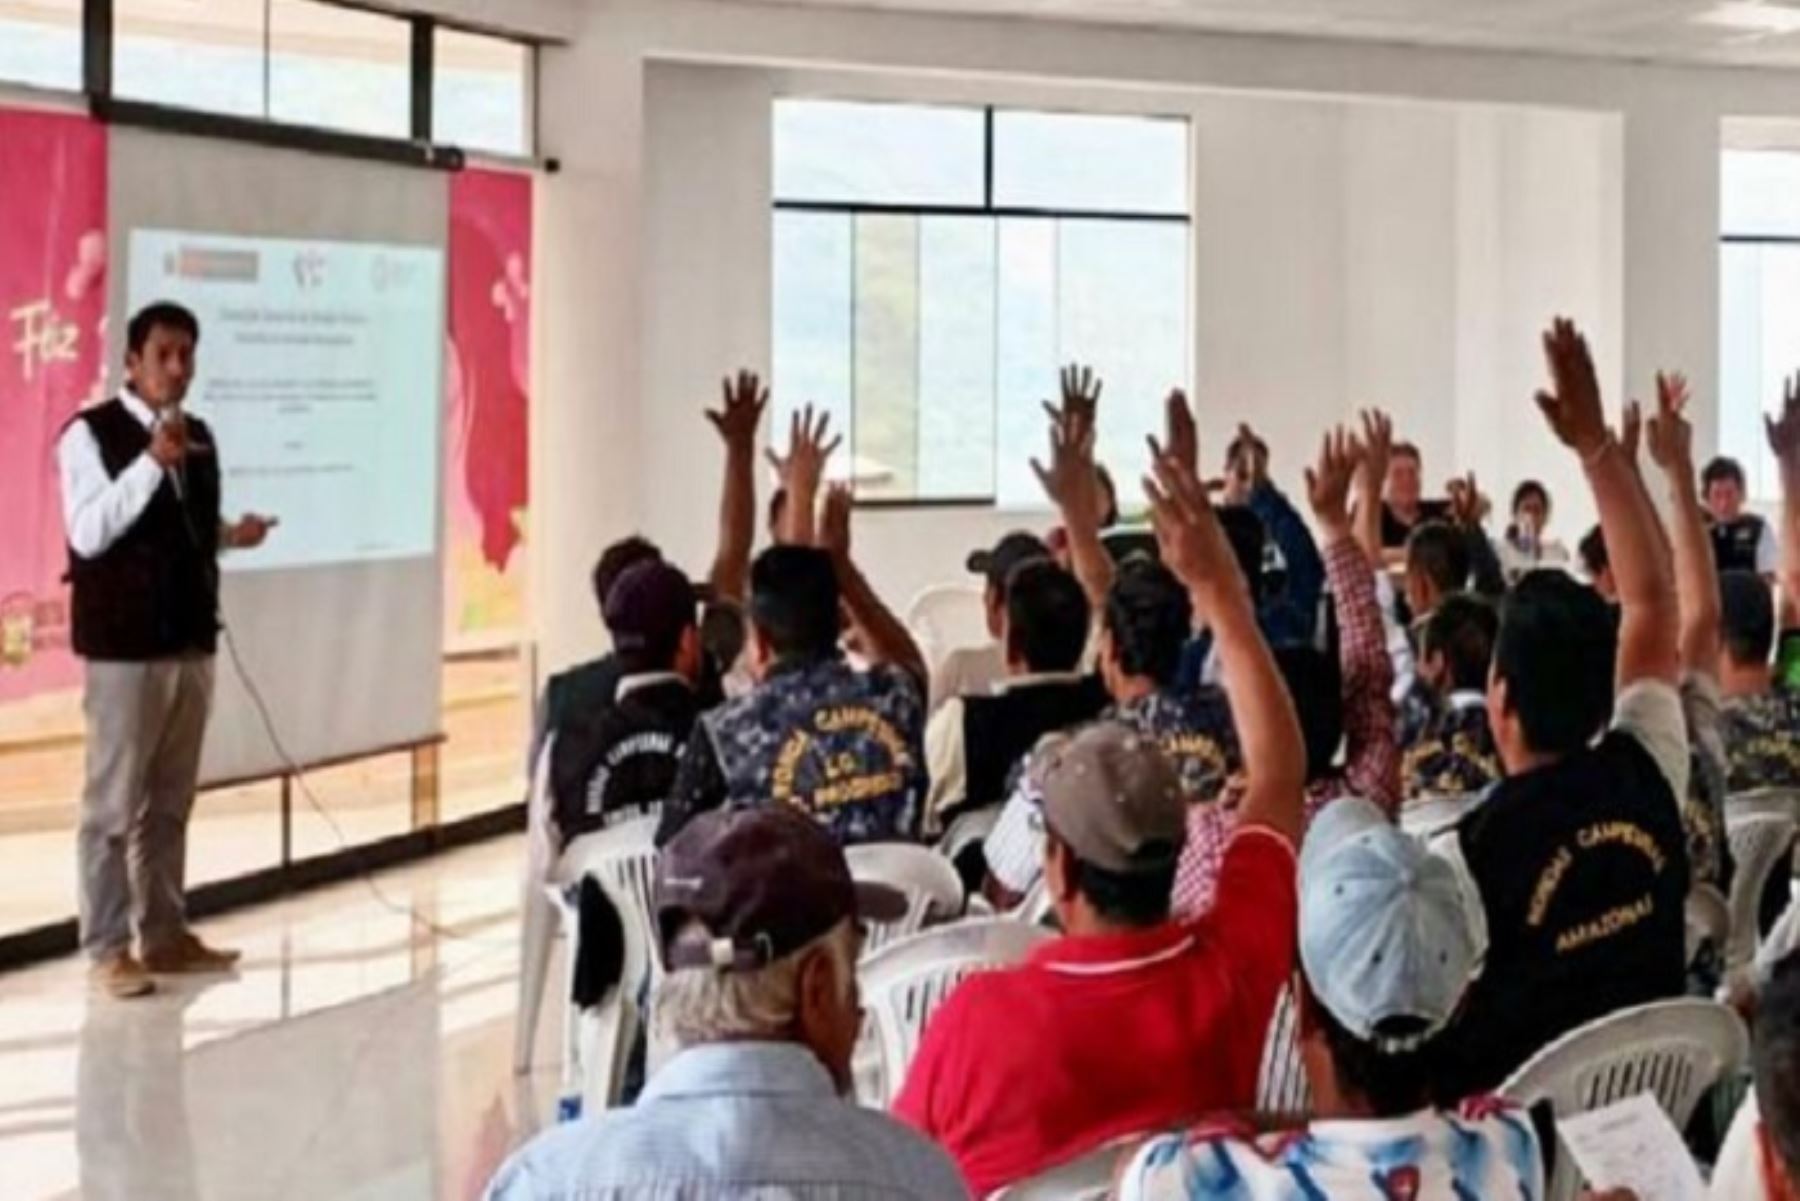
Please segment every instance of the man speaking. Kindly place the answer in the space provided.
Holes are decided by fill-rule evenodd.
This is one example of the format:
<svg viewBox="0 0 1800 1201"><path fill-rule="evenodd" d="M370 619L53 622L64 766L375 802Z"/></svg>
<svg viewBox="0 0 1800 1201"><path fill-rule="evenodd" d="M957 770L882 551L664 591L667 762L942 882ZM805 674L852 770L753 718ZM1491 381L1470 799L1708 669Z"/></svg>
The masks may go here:
<svg viewBox="0 0 1800 1201"><path fill-rule="evenodd" d="M260 545L275 522L251 513L230 526L220 520L220 469L209 429L180 410L194 375L199 322L186 308L164 301L132 316L127 330L126 382L117 398L82 411L65 429L57 450L71 564L73 648L85 661L86 773L78 841L80 935L95 991L123 999L153 992L152 974L229 971L239 955L205 946L186 926L184 892L186 841L212 690L218 631L218 552ZM134 930L143 958L131 954Z"/></svg>

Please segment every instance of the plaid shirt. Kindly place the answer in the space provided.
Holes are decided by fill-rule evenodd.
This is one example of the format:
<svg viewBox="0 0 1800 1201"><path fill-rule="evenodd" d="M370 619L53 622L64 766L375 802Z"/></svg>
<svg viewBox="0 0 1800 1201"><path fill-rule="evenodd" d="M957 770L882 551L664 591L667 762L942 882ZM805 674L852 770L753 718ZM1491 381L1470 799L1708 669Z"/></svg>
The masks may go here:
<svg viewBox="0 0 1800 1201"><path fill-rule="evenodd" d="M1307 822L1330 802L1346 795L1368 798L1392 816L1400 804L1400 753L1392 698L1393 668L1388 652L1373 568L1359 544L1347 536L1326 549L1327 584L1335 598L1339 627L1346 762L1343 767L1308 783L1303 813ZM1173 912L1183 919L1210 909L1228 838L1238 823L1239 790L1232 789L1214 803L1190 806L1187 836L1174 887Z"/></svg>

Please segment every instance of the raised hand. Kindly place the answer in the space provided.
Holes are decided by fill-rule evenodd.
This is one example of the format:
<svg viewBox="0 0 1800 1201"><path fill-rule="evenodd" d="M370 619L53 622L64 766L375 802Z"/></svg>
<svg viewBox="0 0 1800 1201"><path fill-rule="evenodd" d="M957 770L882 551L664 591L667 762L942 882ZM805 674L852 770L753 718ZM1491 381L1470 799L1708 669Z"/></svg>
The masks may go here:
<svg viewBox="0 0 1800 1201"><path fill-rule="evenodd" d="M1688 479L1692 477L1692 428L1684 413L1690 397L1686 377L1680 373L1659 373L1656 378L1658 396L1656 413L1647 424L1647 444L1652 460L1667 474ZM1640 408L1636 401L1632 408Z"/></svg>
<svg viewBox="0 0 1800 1201"><path fill-rule="evenodd" d="M1558 317L1542 338L1551 384L1550 390L1537 392L1536 401L1557 438L1587 461L1604 449L1610 436L1605 421L1598 382L1588 344L1572 322Z"/></svg>
<svg viewBox="0 0 1800 1201"><path fill-rule="evenodd" d="M769 392L755 372L741 369L735 377L726 377L722 382L722 407L716 410L706 410L704 414L730 448L746 451L753 449L757 430L764 410L769 400Z"/></svg>
<svg viewBox="0 0 1800 1201"><path fill-rule="evenodd" d="M1199 445L1197 427L1186 394L1178 388L1171 391L1165 401L1165 429L1164 442L1167 452L1195 473L1199 472Z"/></svg>
<svg viewBox="0 0 1800 1201"><path fill-rule="evenodd" d="M1362 465L1366 477L1372 480L1378 491L1384 485L1393 444L1393 423L1391 417L1379 409L1366 409L1359 414L1363 433L1361 443L1364 451Z"/></svg>
<svg viewBox="0 0 1800 1201"><path fill-rule="evenodd" d="M840 560L849 558L851 544L851 516L853 504L853 491L848 483L839 482L829 486L824 500L819 532L819 545Z"/></svg>
<svg viewBox="0 0 1800 1201"><path fill-rule="evenodd" d="M1446 491L1450 508L1450 519L1453 524L1465 527L1479 527L1492 509L1489 500L1480 490L1475 474L1471 471L1462 477L1454 478L1446 483Z"/></svg>
<svg viewBox="0 0 1800 1201"><path fill-rule="evenodd" d="M1152 456L1152 474L1142 481L1151 506L1151 518L1163 564L1193 592L1230 585L1247 592L1247 586L1199 476L1153 439L1148 440Z"/></svg>
<svg viewBox="0 0 1800 1201"><path fill-rule="evenodd" d="M1339 426L1323 435L1316 466L1304 470L1309 504L1327 540L1333 542L1350 535L1348 495L1364 456L1363 447L1345 427Z"/></svg>
<svg viewBox="0 0 1800 1201"><path fill-rule="evenodd" d="M1103 382L1090 367L1072 364L1063 368L1060 374L1061 406L1045 402L1043 408L1054 424L1064 427L1065 432L1078 438L1085 432L1092 432L1096 427L1098 405L1103 388Z"/></svg>
<svg viewBox="0 0 1800 1201"><path fill-rule="evenodd" d="M791 417L788 451L784 457L771 448L767 452L768 460L775 470L783 487L789 491L790 504L796 496L815 498L829 457L842 443L841 435L826 440L830 424L830 413L816 412L812 405L807 405Z"/></svg>
<svg viewBox="0 0 1800 1201"><path fill-rule="evenodd" d="M1765 417L1765 424L1769 445L1784 469L1800 468L1800 372L1783 382L1783 410L1778 418Z"/></svg>
<svg viewBox="0 0 1800 1201"><path fill-rule="evenodd" d="M1627 462L1636 467L1642 437L1643 423L1642 406L1634 400L1627 403L1622 410L1620 428L1619 443Z"/></svg>
<svg viewBox="0 0 1800 1201"><path fill-rule="evenodd" d="M1046 494L1064 516L1065 522L1091 520L1097 509L1098 480L1094 457L1095 430L1091 424L1084 425L1079 420L1059 419L1051 423L1049 431L1049 466L1033 457L1030 464Z"/></svg>

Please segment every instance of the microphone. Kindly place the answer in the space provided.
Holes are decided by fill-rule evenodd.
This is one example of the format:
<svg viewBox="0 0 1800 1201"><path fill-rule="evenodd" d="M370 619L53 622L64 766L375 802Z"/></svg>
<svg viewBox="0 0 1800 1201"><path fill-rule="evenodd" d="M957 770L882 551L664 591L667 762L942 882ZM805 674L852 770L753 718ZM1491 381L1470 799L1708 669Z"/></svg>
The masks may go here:
<svg viewBox="0 0 1800 1201"><path fill-rule="evenodd" d="M170 481L179 502L185 506L186 498L185 460L165 469L166 474ZM179 402L175 402L158 411L155 421L156 428L171 423L184 425L185 421Z"/></svg>

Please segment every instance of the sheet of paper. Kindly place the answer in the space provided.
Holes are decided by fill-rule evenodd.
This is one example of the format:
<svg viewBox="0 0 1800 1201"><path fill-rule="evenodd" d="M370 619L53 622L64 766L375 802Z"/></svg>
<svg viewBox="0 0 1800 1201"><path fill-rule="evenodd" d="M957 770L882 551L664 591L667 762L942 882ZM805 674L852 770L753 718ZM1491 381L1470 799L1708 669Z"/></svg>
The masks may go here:
<svg viewBox="0 0 1800 1201"><path fill-rule="evenodd" d="M1629 1188L1642 1201L1705 1201L1705 1188L1697 1168L1675 1126L1650 1093L1644 1093L1593 1111L1557 1120L1557 1126L1566 1149L1589 1184L1597 1189Z"/></svg>

